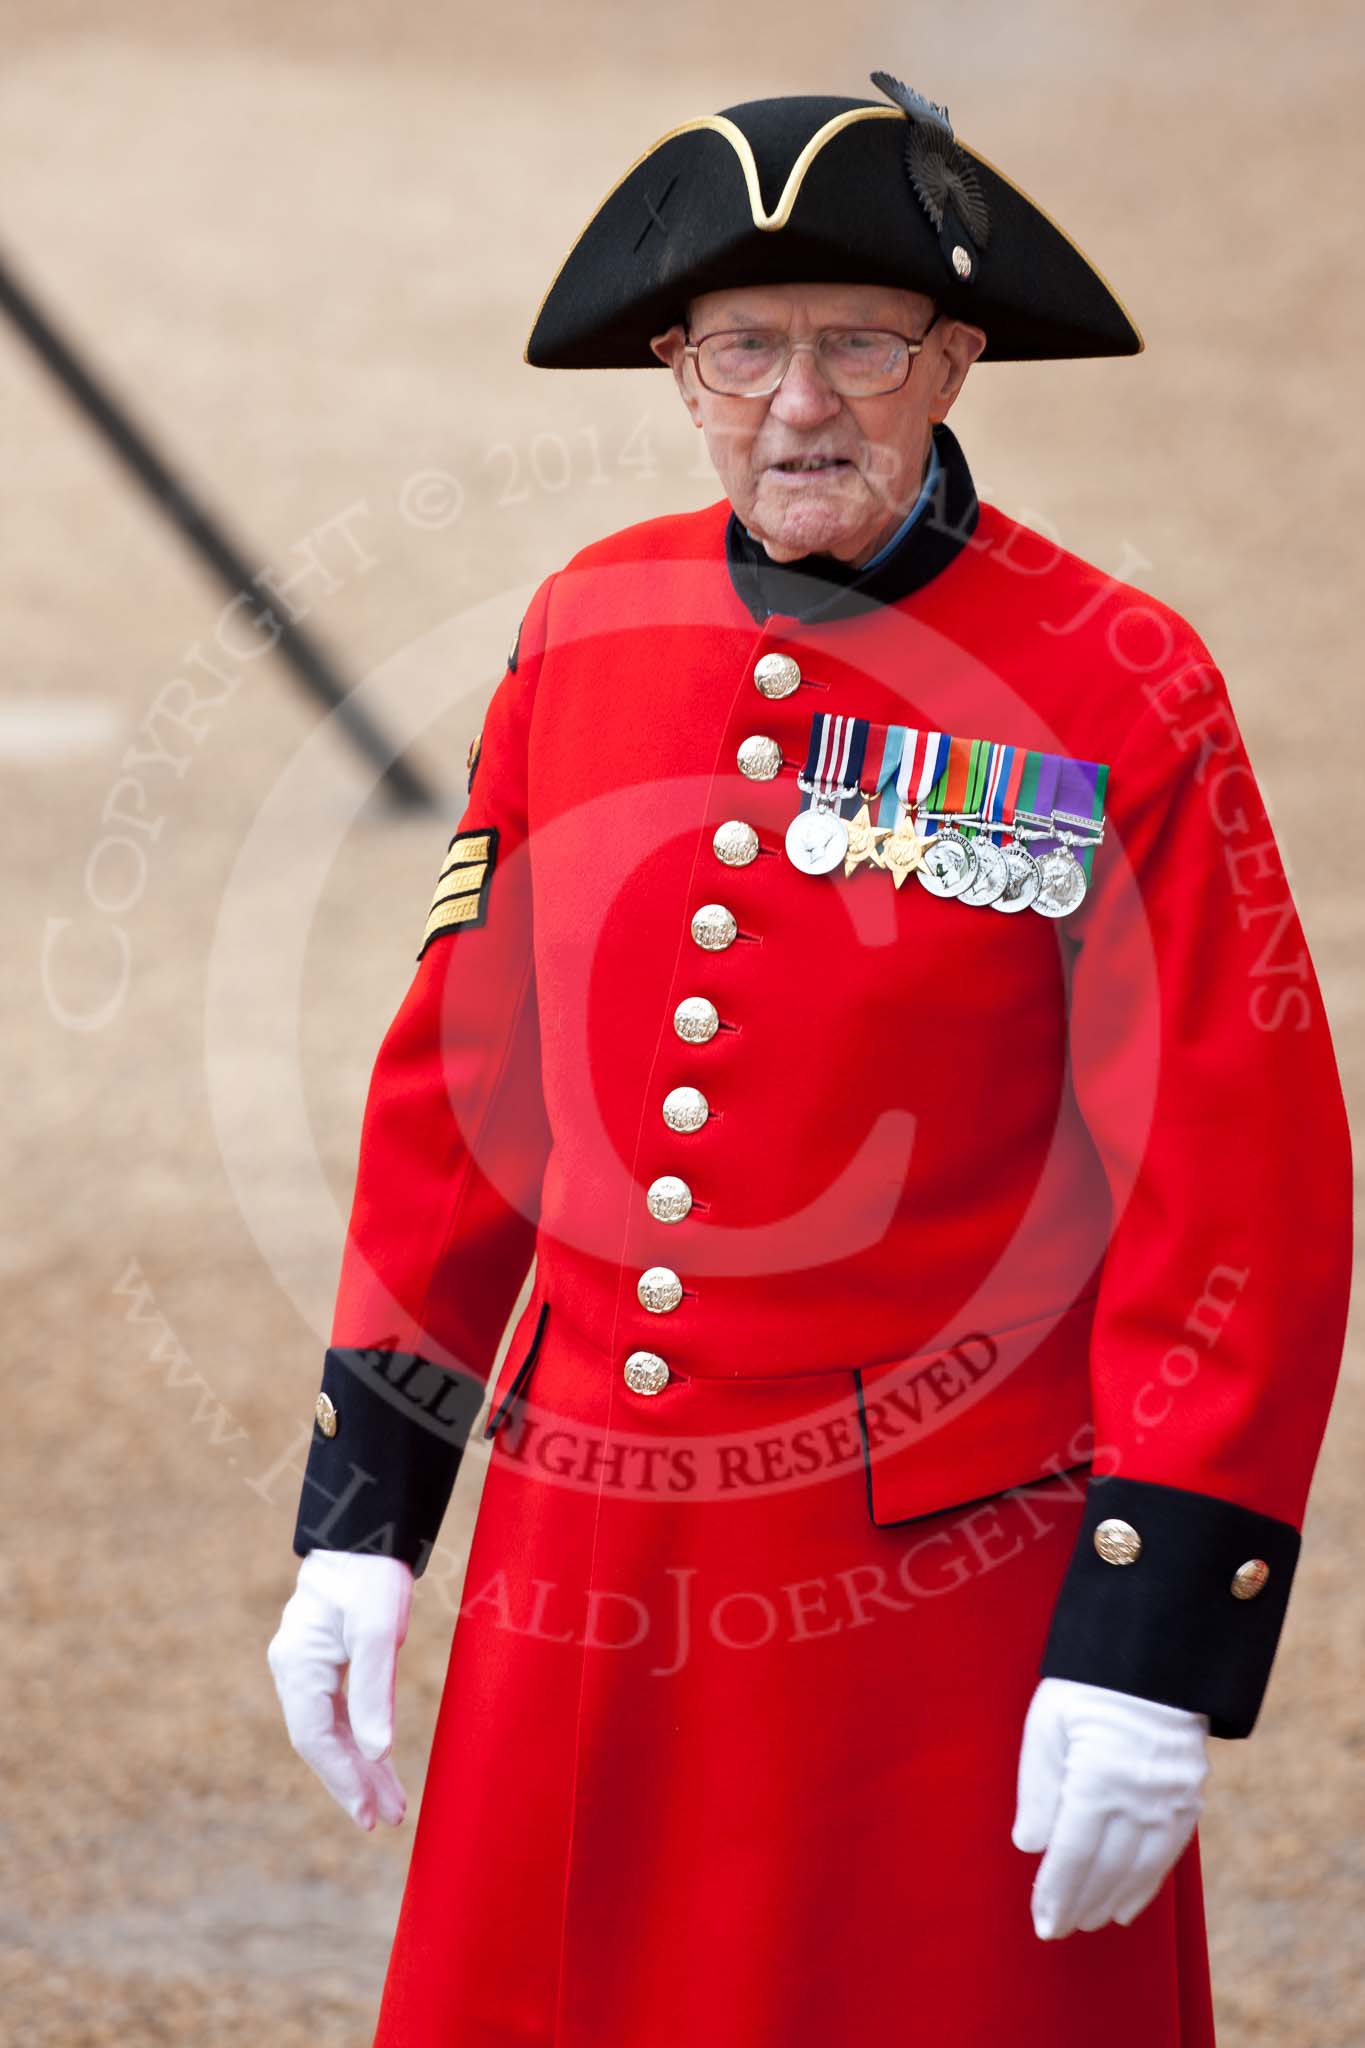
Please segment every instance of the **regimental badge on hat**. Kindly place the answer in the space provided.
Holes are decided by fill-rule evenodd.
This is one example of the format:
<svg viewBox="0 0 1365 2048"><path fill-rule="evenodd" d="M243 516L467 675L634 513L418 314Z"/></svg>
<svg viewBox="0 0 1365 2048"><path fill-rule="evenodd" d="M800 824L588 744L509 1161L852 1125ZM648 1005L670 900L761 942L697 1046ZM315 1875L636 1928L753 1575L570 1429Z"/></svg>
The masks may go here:
<svg viewBox="0 0 1365 2048"><path fill-rule="evenodd" d="M904 149L907 172L916 198L937 234L943 258L956 277L966 284L976 282L981 252L990 240L990 214L979 179L969 157L955 142L947 106L934 103L885 72L873 71L870 81L905 111L910 121Z"/></svg>
<svg viewBox="0 0 1365 2048"><path fill-rule="evenodd" d="M498 828L458 831L449 842L429 911L421 947L417 956L419 961L432 940L466 926L482 926L486 920L489 887L497 853Z"/></svg>

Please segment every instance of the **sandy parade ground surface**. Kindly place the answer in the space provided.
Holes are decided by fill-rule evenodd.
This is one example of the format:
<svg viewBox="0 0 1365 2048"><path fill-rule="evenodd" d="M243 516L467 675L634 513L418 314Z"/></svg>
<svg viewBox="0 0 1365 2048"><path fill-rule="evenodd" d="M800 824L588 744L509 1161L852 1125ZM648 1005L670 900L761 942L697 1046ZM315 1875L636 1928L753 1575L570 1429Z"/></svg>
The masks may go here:
<svg viewBox="0 0 1365 2048"><path fill-rule="evenodd" d="M530 589L595 534L720 496L663 373L536 373L520 357L535 309L567 245L626 164L675 121L773 91L865 92L876 66L947 102L959 132L1052 212L1113 284L1148 341L1133 361L979 365L951 417L983 496L1183 612L1227 675L1319 969L1352 1103L1365 1093L1365 963L1355 817L1361 734L1358 536L1365 518L1361 99L1365 30L1346 4L1109 7L971 0L952 10L770 5L444 7L378 0L126 0L3 0L0 149L4 255L241 535L251 562L306 592L310 626L443 793L442 813L393 818L343 735L224 617L224 602L10 331L0 326L1 752L9 866L0 906L5 935L7 1404L0 1607L4 1620L0 2038L31 2048L163 2043L365 2048L373 2022L485 1459L475 1437L401 1660L396 1760L413 1802L404 1828L361 1836L287 1747L263 1651L293 1582L294 1469L312 1410L371 1059L407 979L437 857L463 804L465 752ZM1352 1342L1309 1507L1303 1559L1266 1707L1250 1741L1216 1743L1202 1842L1220 2038L1230 2048L1344 2048L1365 2038L1362 1937L1361 1356ZM130 797L120 762L198 650L214 650L221 686ZM138 857L92 857L118 804L145 805Z"/></svg>

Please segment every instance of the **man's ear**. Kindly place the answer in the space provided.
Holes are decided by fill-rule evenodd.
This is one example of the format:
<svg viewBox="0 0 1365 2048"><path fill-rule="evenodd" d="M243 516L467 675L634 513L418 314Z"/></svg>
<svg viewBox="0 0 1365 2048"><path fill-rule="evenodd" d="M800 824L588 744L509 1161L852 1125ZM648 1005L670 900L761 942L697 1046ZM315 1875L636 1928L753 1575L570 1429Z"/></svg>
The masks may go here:
<svg viewBox="0 0 1365 2048"><path fill-rule="evenodd" d="M988 338L984 329L961 321L953 321L944 339L939 360L937 385L929 413L930 421L939 421L945 417L961 389L971 366L984 349Z"/></svg>
<svg viewBox="0 0 1365 2048"><path fill-rule="evenodd" d="M987 345L988 336L984 329L958 320L955 324L966 359L967 366L978 358Z"/></svg>
<svg viewBox="0 0 1365 2048"><path fill-rule="evenodd" d="M696 426L701 426L700 405L686 377L687 359L683 352L687 333L682 323L675 323L670 328L652 337L649 344L652 352L671 369L678 390Z"/></svg>

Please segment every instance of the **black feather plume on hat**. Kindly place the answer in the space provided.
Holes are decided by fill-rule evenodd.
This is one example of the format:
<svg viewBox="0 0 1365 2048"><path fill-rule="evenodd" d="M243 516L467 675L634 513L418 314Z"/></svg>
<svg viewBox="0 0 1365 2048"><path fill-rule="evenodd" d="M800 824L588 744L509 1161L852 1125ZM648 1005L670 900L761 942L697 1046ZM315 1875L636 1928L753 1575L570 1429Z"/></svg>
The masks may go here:
<svg viewBox="0 0 1365 2048"><path fill-rule="evenodd" d="M933 102L888 73L876 71L870 74L871 82L888 97L901 106L912 120L927 120L939 124L946 132L948 139L952 141L952 130L947 105Z"/></svg>
<svg viewBox="0 0 1365 2048"><path fill-rule="evenodd" d="M946 104L935 103L885 72L873 71L870 82L907 113L909 124L904 150L907 175L917 201L937 233L944 261L962 283L974 283L979 273L981 251L989 245L991 226L989 211L975 169L954 138Z"/></svg>

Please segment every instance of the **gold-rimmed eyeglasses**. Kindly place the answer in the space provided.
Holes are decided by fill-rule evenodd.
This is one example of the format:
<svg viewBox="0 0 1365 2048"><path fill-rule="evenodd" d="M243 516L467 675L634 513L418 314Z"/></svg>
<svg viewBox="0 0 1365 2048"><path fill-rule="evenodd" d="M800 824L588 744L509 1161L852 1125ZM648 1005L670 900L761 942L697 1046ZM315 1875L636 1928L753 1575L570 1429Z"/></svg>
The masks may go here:
<svg viewBox="0 0 1365 2048"><path fill-rule="evenodd" d="M684 354L692 356L701 385L719 395L761 398L777 390L796 351L812 352L826 381L838 395L860 397L890 394L906 384L913 361L942 313L939 308L920 337L911 338L890 330L864 327L833 327L822 330L813 342L792 342L785 330L755 327L711 332L684 346Z"/></svg>

